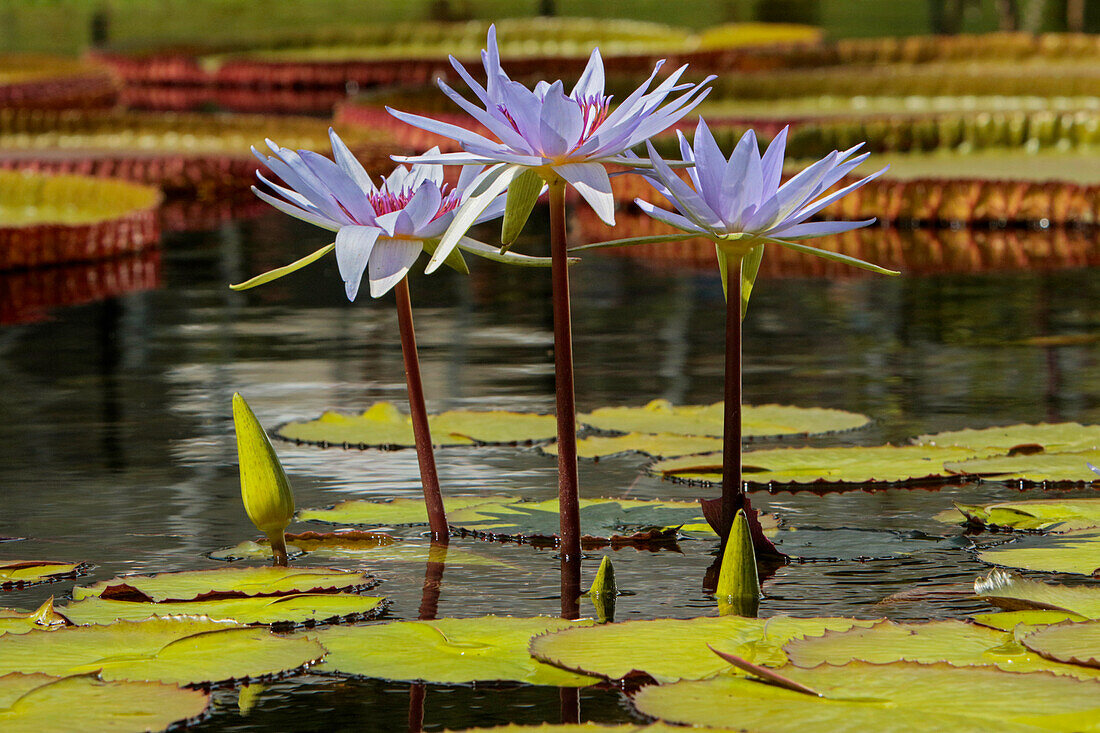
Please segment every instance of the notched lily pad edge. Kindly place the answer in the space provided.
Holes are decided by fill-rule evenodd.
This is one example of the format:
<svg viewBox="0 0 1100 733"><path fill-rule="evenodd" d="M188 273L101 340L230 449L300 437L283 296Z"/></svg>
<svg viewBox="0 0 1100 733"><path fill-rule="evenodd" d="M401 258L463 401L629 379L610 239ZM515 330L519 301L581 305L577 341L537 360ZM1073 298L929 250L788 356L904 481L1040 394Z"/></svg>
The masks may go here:
<svg viewBox="0 0 1100 733"><path fill-rule="evenodd" d="M679 533L679 526L640 531L630 535L620 535L616 534L606 537L583 535L580 539L582 550L595 550L608 548L616 550L631 547L636 549L657 551L664 549L679 551L678 544L680 540L692 540ZM554 549L561 545L560 535L532 534L526 535L489 532L460 527L450 526L451 535L460 538L470 537L487 542L525 544L538 549Z"/></svg>
<svg viewBox="0 0 1100 733"><path fill-rule="evenodd" d="M965 484L975 482L980 478L973 474L934 474L924 477L912 477L904 480L890 481L871 479L864 481L831 481L820 478L808 481L778 482L780 481L756 482L746 477L753 475L751 471L742 474L743 484L753 490L764 490L775 493L803 489L813 490L818 489L841 491L858 490L862 487L874 486L875 489L862 489L866 491L892 487L920 489L927 485L931 486L930 490L935 490L954 483ZM675 474L654 470L654 466L663 459L653 459L643 467L643 472L648 475L677 484L702 488L713 488L722 486L721 480L713 481L695 478L686 478ZM686 469L682 473L699 472Z"/></svg>
<svg viewBox="0 0 1100 733"><path fill-rule="evenodd" d="M7 581L0 582L0 591L18 590L33 586L64 581L87 576L90 571L96 567L94 562L78 562L72 570L34 579ZM21 538L9 538L13 539L23 539Z"/></svg>

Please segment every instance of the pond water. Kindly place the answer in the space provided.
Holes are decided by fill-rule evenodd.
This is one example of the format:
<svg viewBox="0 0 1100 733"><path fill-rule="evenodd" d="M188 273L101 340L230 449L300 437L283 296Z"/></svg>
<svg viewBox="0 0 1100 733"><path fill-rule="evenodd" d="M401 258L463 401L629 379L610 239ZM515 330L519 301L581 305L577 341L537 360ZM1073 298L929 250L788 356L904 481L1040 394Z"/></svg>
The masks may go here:
<svg viewBox="0 0 1100 733"><path fill-rule="evenodd" d="M0 487L0 535L30 538L0 545L0 556L83 560L96 563L86 582L125 573L221 566L203 554L255 535L241 507L230 397L240 390L267 427L334 408L352 412L384 398L403 405L405 390L393 298L346 303L333 259L243 295L225 287L324 245L324 233L274 213L200 233L165 235L158 288L53 311L45 321L0 327ZM1038 421L1100 421L1100 342L1040 347L1020 342L1035 336L1100 333L1100 286L1092 270L826 280L792 277L760 282L745 327L745 401L843 408L873 416L873 427L830 439L784 441L784 445L876 444L940 430ZM895 558L791 564L765 582L761 615L846 615L903 619L957 617L986 607L946 591L964 589L989 568L974 560L970 545L999 538L969 537L931 517L955 502L991 501L1022 496L1019 488L997 482L870 491L755 493L753 503L792 526L881 531L872 552L862 554L846 533L823 534L822 553L848 557L882 552ZM592 256L572 271L578 406L635 405L660 397L679 403L714 403L722 394L723 302L716 270L692 271L609 256ZM469 278L446 271L411 281L429 408L492 407L547 412L554 406L549 276L477 260ZM217 692L218 707L200 730L403 730L410 715L410 685L306 675L270 683L246 717L232 689ZM451 546L503 561L507 566L445 568L438 609L445 616L558 614L559 566L552 551L456 538ZM635 719L618 691L592 688L575 695L552 688L427 686L423 706L424 730L569 719L623 721ZM302 507L324 506L353 497L420 496L415 452L326 450L275 442ZM619 589L617 620L717 614L701 583L716 545L696 540L679 544L681 552L614 551ZM549 498L556 495L556 462L531 448L442 448L437 455L444 493ZM643 457L581 461L582 496L689 499L718 491L660 481L641 472ZM412 562L371 566L394 619L416 618L425 568ZM72 589L72 581L1 594L2 606L29 607ZM516 248L537 253L548 245L535 233ZM586 586L604 553L593 552L583 563ZM528 230L545 230L541 213Z"/></svg>

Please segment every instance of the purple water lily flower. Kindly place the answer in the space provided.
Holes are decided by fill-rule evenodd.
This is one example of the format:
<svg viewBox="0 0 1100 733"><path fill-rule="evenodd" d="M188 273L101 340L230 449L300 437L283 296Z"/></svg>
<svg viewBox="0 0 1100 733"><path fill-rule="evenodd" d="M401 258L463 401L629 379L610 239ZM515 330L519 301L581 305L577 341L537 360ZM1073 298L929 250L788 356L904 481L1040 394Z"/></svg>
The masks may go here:
<svg viewBox="0 0 1100 733"><path fill-rule="evenodd" d="M252 148L255 155L287 185L277 185L258 171L258 178L279 196L274 196L254 186L252 192L272 206L296 218L336 232L335 242L292 264L238 285L236 289L252 287L293 272L335 249L338 266L349 300L355 300L365 272L368 278L371 297L379 298L405 276L423 250L433 251L482 168L475 166L464 166L457 185L451 190L443 181L443 166L430 164L399 166L376 187L368 174L337 134L329 129L334 160L309 150L294 151L267 140L274 155L269 157ZM462 249L484 257L525 265L547 264L549 260L508 253L464 236L456 244ZM506 199L499 196L481 211L474 224L502 215ZM447 262L465 270L458 253Z"/></svg>
<svg viewBox="0 0 1100 733"><path fill-rule="evenodd" d="M867 159L868 154L854 155L862 144L841 152L835 151L801 171L781 185L787 134L786 127L774 138L761 157L754 131L750 130L741 138L727 161L704 120L699 119L693 145L677 130L683 160L694 165L687 169L691 187L647 144L653 168L646 178L679 212L668 211L641 199L634 201L649 216L686 232L694 232L714 239L723 249L745 253L754 246L770 242L825 256L834 256L819 249L793 244L795 240L848 231L874 223L875 218L859 221L808 221L811 217L832 203L882 174L887 167L827 195L822 195ZM851 258L842 258L849 263L882 271L879 267Z"/></svg>
<svg viewBox="0 0 1100 733"><path fill-rule="evenodd" d="M561 81L537 83L533 90L509 78L501 66L494 25L490 27L482 59L487 79L482 87L453 56L450 61L482 106L472 103L440 80L441 90L496 137L495 141L465 128L389 108L389 112L403 122L458 141L464 152L393 158L399 161L423 163L453 163L489 165L475 186L489 197L504 191L524 171L534 169L548 184L559 179L572 186L607 224L614 225L614 205L609 176L603 164L645 165L638 157L625 157L623 153L672 125L695 107L710 91L703 86L715 77L711 76L698 84L678 84L686 65L650 89L664 61L658 62L648 80L612 109L612 97L605 94L603 61L596 48L580 78L569 94ZM427 270L438 267L456 238L485 203L474 196L456 217L454 230L444 238ZM683 93L668 101L669 94Z"/></svg>

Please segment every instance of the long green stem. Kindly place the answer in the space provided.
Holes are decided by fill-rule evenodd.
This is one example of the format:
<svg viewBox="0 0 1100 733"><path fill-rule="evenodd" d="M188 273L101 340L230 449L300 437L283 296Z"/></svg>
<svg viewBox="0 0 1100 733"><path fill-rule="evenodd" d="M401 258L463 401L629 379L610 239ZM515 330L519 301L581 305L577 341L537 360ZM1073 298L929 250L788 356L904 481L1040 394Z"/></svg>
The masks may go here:
<svg viewBox="0 0 1100 733"><path fill-rule="evenodd" d="M557 433L558 441L558 471L561 550L561 594L562 616L575 619L579 613L577 606L580 590L580 561L581 557L578 476L577 471L576 420L568 262L566 242L565 185L564 180L558 179L549 183L552 274Z"/></svg>
<svg viewBox="0 0 1100 733"><path fill-rule="evenodd" d="M449 540L449 532L438 479L432 442L425 403L407 278L403 278L394 288L397 302L398 317L410 410L424 497L427 510L432 542L446 544Z"/></svg>

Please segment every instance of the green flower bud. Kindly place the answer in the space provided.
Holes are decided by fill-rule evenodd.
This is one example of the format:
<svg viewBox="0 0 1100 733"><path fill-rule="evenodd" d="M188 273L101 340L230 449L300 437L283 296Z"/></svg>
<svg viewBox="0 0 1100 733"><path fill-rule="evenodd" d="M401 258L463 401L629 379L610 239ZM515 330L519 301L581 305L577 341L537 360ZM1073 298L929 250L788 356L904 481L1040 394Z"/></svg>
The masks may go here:
<svg viewBox="0 0 1100 733"><path fill-rule="evenodd" d="M233 397L233 413L237 439L242 497L246 513L255 526L269 538L277 564L285 565L287 560L284 533L294 514L294 501L289 483L283 468L265 431L243 398L236 392Z"/></svg>

